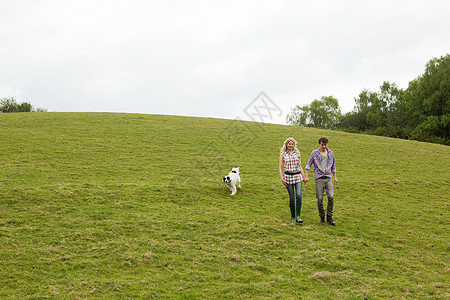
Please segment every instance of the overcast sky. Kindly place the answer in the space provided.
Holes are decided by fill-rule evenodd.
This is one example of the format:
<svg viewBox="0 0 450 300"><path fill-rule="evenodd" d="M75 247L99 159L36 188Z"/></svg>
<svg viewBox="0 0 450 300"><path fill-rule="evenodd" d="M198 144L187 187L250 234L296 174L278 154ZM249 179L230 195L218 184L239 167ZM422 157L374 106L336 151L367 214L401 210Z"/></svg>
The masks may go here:
<svg viewBox="0 0 450 300"><path fill-rule="evenodd" d="M354 99L365 88L376 92L383 81L393 82L405 89L410 81L422 74L429 59L450 53L450 0L366 1L362 0L288 1L243 0L165 1L108 0L46 1L0 0L0 98L15 97L19 102L28 101L35 106L58 112L125 112L226 118L252 119L251 109L266 107L267 114L260 121L284 124L286 115L294 105L304 105L323 96L336 97L343 112L351 111L354 106Z"/></svg>

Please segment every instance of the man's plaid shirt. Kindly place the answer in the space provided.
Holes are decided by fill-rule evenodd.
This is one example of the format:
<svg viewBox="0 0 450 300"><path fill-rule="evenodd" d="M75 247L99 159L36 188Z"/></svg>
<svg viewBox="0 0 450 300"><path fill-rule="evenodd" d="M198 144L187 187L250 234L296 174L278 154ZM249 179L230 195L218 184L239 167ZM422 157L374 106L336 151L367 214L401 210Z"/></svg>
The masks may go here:
<svg viewBox="0 0 450 300"><path fill-rule="evenodd" d="M319 148L312 151L310 157L306 166L305 167L306 170L310 170L311 167L314 166L314 179L317 179L323 177L327 177L331 178L332 177L332 173L336 173L335 157L334 152L327 148L328 162L325 170L321 170L320 165L321 167L321 159L320 148Z"/></svg>

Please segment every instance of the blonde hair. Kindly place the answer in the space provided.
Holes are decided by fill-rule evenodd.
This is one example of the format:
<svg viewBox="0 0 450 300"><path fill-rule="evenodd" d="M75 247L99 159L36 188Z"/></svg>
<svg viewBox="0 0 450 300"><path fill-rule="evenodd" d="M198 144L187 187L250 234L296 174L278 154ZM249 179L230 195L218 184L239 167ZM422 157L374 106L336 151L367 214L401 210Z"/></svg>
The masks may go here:
<svg viewBox="0 0 450 300"><path fill-rule="evenodd" d="M297 147L297 142L294 138L290 137L287 139L286 139L284 143L282 149L281 147L280 153L283 153L288 151L287 149L287 145L290 141L294 142L294 150L295 152L299 152L300 154L300 152Z"/></svg>

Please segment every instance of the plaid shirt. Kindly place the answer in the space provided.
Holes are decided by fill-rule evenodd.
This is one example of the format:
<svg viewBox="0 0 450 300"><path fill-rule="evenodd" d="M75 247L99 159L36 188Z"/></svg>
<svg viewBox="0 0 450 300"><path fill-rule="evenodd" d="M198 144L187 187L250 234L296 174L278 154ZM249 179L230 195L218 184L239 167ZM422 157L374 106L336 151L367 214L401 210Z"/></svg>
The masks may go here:
<svg viewBox="0 0 450 300"><path fill-rule="evenodd" d="M295 151L291 152L291 153L287 151L283 153L284 171L285 172L293 173L298 172L300 172L300 153ZM298 174L292 175L284 174L283 177L287 184L294 184L303 180L302 174Z"/></svg>
<svg viewBox="0 0 450 300"><path fill-rule="evenodd" d="M306 166L305 169L308 170L314 165L314 179L317 179L324 176L331 178L331 173L336 173L335 159L334 152L327 148L328 154L328 162L326 167L325 170L321 170L321 154L319 148L317 149L312 151L310 157Z"/></svg>

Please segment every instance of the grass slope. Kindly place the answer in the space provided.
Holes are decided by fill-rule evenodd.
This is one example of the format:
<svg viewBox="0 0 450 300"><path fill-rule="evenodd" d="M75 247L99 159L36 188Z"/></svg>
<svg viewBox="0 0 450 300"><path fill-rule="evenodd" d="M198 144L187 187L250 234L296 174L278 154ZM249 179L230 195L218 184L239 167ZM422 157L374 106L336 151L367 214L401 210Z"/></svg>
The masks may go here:
<svg viewBox="0 0 450 300"><path fill-rule="evenodd" d="M150 115L87 113L0 114L0 264L0 298L182 298L191 299L216 298L319 299L449 298L449 223L445 212L449 212L449 190L450 150L448 146L314 129L227 120ZM335 189L335 227L319 223L313 181L303 186L302 225L291 224L286 191L278 177L279 150L286 137L293 136L299 143L303 167L321 135L330 137L329 147L336 153L339 184ZM242 188L233 198L220 179L234 166L241 166Z"/></svg>

